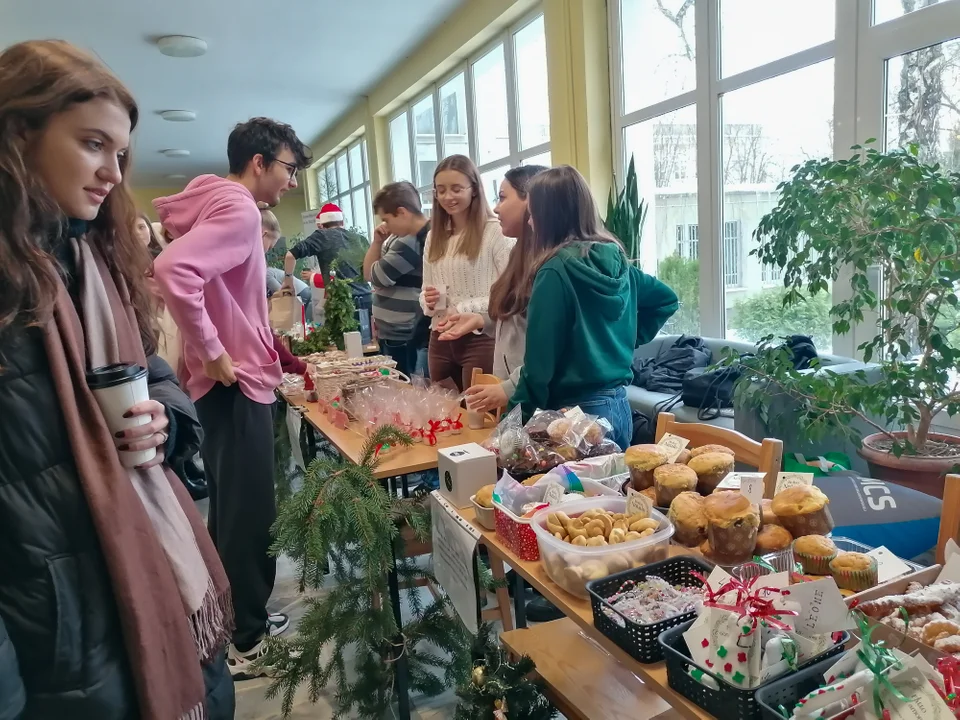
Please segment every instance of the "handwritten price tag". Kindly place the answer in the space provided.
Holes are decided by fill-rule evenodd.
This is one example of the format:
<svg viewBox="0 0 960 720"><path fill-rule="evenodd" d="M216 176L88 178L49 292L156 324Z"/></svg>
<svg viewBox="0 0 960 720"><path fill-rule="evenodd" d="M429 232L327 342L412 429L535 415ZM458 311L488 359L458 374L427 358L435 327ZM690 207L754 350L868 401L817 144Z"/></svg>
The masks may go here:
<svg viewBox="0 0 960 720"><path fill-rule="evenodd" d="M878 566L878 582L883 583L911 572L911 568L905 562L895 555L884 546L881 546L870 551L866 554L876 559Z"/></svg>
<svg viewBox="0 0 960 720"><path fill-rule="evenodd" d="M802 473L791 472L787 473L779 473L776 485L775 494L792 487L805 485L808 486L813 485L814 473Z"/></svg>
<svg viewBox="0 0 960 720"><path fill-rule="evenodd" d="M764 481L765 475L762 473L740 473L740 491L753 505L760 505L763 498L764 490Z"/></svg>
<svg viewBox="0 0 960 720"><path fill-rule="evenodd" d="M785 599L793 603L799 603L800 609L795 624L796 632L807 637L829 633L838 630L856 629L856 625L833 578L826 578L822 580L791 585Z"/></svg>
<svg viewBox="0 0 960 720"><path fill-rule="evenodd" d="M626 511L627 516L632 516L637 514L641 514L645 517L649 517L652 509L652 503L648 497L631 488L628 488Z"/></svg>
<svg viewBox="0 0 960 720"><path fill-rule="evenodd" d="M668 463L674 463L682 452L690 442L689 440L670 433L665 433L657 444L668 451Z"/></svg>
<svg viewBox="0 0 960 720"><path fill-rule="evenodd" d="M565 493L564 489L561 485L554 483L548 483L546 487L543 498L543 502L551 506L561 503Z"/></svg>

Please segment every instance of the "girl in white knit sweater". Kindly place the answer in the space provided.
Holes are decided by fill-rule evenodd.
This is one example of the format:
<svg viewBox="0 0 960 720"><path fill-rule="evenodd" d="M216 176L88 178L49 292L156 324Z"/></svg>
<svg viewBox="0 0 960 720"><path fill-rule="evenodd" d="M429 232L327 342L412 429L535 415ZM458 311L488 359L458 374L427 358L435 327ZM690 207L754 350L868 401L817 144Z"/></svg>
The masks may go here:
<svg viewBox="0 0 960 720"><path fill-rule="evenodd" d="M425 315L433 317L428 357L431 381L438 382L449 379L461 390L469 385L473 368L480 368L485 374L493 371L494 339L488 335L470 334L453 341L439 342L436 329L447 313L486 313L491 286L506 267L514 241L505 237L484 196L479 172L472 160L462 155L453 155L442 160L434 173L434 190L436 198L430 230L424 246L422 305Z"/></svg>

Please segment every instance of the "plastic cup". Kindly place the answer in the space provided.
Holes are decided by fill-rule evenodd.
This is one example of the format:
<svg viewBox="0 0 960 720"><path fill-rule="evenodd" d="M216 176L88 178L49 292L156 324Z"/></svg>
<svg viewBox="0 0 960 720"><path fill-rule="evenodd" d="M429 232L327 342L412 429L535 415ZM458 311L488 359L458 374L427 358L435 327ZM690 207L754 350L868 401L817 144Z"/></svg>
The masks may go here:
<svg viewBox="0 0 960 720"><path fill-rule="evenodd" d="M93 369L87 373L86 380L100 407L110 431L114 435L118 432L149 423L152 418L148 415L141 415L125 418L124 414L132 407L138 403L149 400L147 377L147 370L139 365L126 363L117 363ZM121 464L128 468L139 466L153 459L156 455L156 448L139 451L119 451Z"/></svg>
<svg viewBox="0 0 960 720"><path fill-rule="evenodd" d="M485 415L481 412L467 410L467 423L469 428L475 430L479 430L484 428Z"/></svg>

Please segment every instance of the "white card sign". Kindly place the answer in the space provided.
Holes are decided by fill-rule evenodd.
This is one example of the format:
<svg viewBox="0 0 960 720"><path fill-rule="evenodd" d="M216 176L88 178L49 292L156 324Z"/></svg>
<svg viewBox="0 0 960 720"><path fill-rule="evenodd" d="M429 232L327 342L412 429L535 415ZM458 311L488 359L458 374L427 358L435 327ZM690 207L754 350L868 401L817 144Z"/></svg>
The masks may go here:
<svg viewBox="0 0 960 720"><path fill-rule="evenodd" d="M476 528L460 516L457 510L436 491L430 493L433 500L431 510L434 572L438 583L443 588L466 627L473 633L477 633L479 616L479 605L475 571L475 554L480 535Z"/></svg>
<svg viewBox="0 0 960 720"><path fill-rule="evenodd" d="M548 483L544 492L543 498L543 502L551 506L560 504L565 494L564 488L560 485L556 483Z"/></svg>
<svg viewBox="0 0 960 720"><path fill-rule="evenodd" d="M813 485L814 477L814 473L805 473L790 472L786 473L779 473L776 485L775 493L779 493L787 489L797 486L808 486Z"/></svg>
<svg viewBox="0 0 960 720"><path fill-rule="evenodd" d="M667 463L674 463L685 448L686 448L690 440L670 433L665 433L658 442L658 446L667 450L668 454Z"/></svg>
<svg viewBox="0 0 960 720"><path fill-rule="evenodd" d="M881 546L870 551L866 554L876 559L878 566L878 582L883 583L911 572L911 568L905 562L895 555L884 546Z"/></svg>
<svg viewBox="0 0 960 720"><path fill-rule="evenodd" d="M800 604L799 614L794 618L796 632L807 637L829 633L838 630L854 630L858 626L851 616L842 596L833 578L826 578L818 581L800 583L790 586L785 597L789 602Z"/></svg>
<svg viewBox="0 0 960 720"><path fill-rule="evenodd" d="M913 667L892 679L900 693L907 698L906 702L898 698L886 687L881 688L881 696L884 706L888 710L892 720L954 720L954 715L919 668Z"/></svg>
<svg viewBox="0 0 960 720"><path fill-rule="evenodd" d="M628 488L626 509L626 513L629 517L640 513L645 517L649 517L652 509L652 503L648 497L638 492L632 488Z"/></svg>
<svg viewBox="0 0 960 720"><path fill-rule="evenodd" d="M740 491L753 505L760 505L763 498L765 485L764 486L765 473L740 473Z"/></svg>

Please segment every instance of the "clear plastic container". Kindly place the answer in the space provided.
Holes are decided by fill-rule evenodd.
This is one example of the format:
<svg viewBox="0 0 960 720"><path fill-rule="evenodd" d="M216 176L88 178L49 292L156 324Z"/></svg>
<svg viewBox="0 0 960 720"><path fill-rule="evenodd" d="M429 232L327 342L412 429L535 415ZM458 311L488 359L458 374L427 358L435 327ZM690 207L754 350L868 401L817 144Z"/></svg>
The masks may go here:
<svg viewBox="0 0 960 720"><path fill-rule="evenodd" d="M625 513L627 498L606 496L565 503L558 507L544 508L532 517L530 523L537 540L541 561L549 577L564 590L581 597L588 597L586 582L667 558L670 539L674 533L674 527L662 513L652 509L650 517L658 521L659 527L653 534L641 539L618 544L596 547L587 547L569 544L553 536L545 527L548 515L559 510L574 518L591 509L600 508L613 513Z"/></svg>

